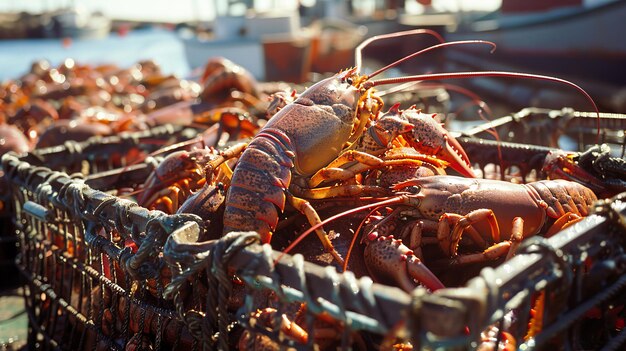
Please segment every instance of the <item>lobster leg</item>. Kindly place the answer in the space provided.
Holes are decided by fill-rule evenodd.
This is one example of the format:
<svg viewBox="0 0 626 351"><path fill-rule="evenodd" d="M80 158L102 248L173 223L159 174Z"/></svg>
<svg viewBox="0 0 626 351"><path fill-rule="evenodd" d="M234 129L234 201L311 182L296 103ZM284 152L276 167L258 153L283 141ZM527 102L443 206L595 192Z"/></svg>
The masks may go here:
<svg viewBox="0 0 626 351"><path fill-rule="evenodd" d="M511 247L511 241L505 241L503 242L497 243L491 246L482 252L474 254L461 255L454 257L451 263L454 264L468 264L482 262L496 259L503 256L509 252Z"/></svg>
<svg viewBox="0 0 626 351"><path fill-rule="evenodd" d="M309 185L317 186L319 184L325 181L343 181L354 178L358 174L362 173L366 171L378 168L393 166L397 166L420 167L424 165L423 161L411 159L404 159L400 160L389 160L381 161L381 163L376 165L371 165L360 163L350 166L346 169L340 168L322 168L316 175L314 181L309 183Z"/></svg>
<svg viewBox="0 0 626 351"><path fill-rule="evenodd" d="M506 260L510 259L515 253L520 244L523 239L523 219L520 217L514 217L512 228L512 232L509 240L501 242L497 242L480 253L463 255L458 256L453 259L453 264L465 264L476 263L496 259L506 255L505 261Z"/></svg>
<svg viewBox="0 0 626 351"><path fill-rule="evenodd" d="M154 194L151 198L147 200L146 207L153 209L158 209L170 214L176 213L179 206L179 196L182 196L181 192L181 188L175 186L170 186ZM164 208L160 207L164 205Z"/></svg>
<svg viewBox="0 0 626 351"><path fill-rule="evenodd" d="M445 214L441 216L438 229L437 236L440 241L442 249L446 255L452 256L456 255L459 242L464 231L479 221L486 220L490 225L493 242L500 242L500 230L493 211L489 209L478 209L468 213L467 215L463 216L456 214ZM484 241L480 235L476 236L474 231L470 231L472 240L479 246L484 247ZM451 231L450 229L450 222L455 223Z"/></svg>
<svg viewBox="0 0 626 351"><path fill-rule="evenodd" d="M413 225L406 226L406 228L408 231L409 247L419 259L423 259L422 247L423 241L422 235L424 231L433 231L433 232L437 230L438 223L433 221L425 220L416 220ZM406 238L406 235L402 235L403 238Z"/></svg>
<svg viewBox="0 0 626 351"><path fill-rule="evenodd" d="M514 254L524 238L523 235L523 227L524 223L522 217L515 217L513 221L511 237L510 238L511 245L508 253L506 257L506 260L510 259Z"/></svg>
<svg viewBox="0 0 626 351"><path fill-rule="evenodd" d="M353 150L349 150L340 155L327 166L316 172L310 179L308 185L312 188L327 180L344 180L352 178L356 174L365 170L382 166L383 162L379 157L371 155L361 151ZM361 166L352 170L340 168L342 166L349 164L355 162Z"/></svg>
<svg viewBox="0 0 626 351"><path fill-rule="evenodd" d="M245 149L249 145L245 141L234 145L223 151L219 153L221 154L217 158L209 162L210 169L215 169L227 160L239 156Z"/></svg>
<svg viewBox="0 0 626 351"><path fill-rule="evenodd" d="M550 237L566 227L575 223L583 219L584 218L574 213L568 212L562 216L557 219L549 228L545 235L546 237Z"/></svg>
<svg viewBox="0 0 626 351"><path fill-rule="evenodd" d="M423 166L425 161L433 165L438 169L447 164L447 162L425 155L404 155L404 158L386 160L358 151L351 150L343 154L328 166L319 170L309 181L309 187L314 187L325 181L341 181L354 178L356 174L359 174L369 170L386 167L395 166L401 166L418 167ZM339 168L353 162L358 162L345 168Z"/></svg>
<svg viewBox="0 0 626 351"><path fill-rule="evenodd" d="M298 198L292 195L288 195L288 199L292 206L307 217L308 221L311 226L315 226L321 223L321 219L315 210L308 201L300 198ZM340 265L343 266L344 261L340 254L336 251L326 232L320 227L315 231L327 252L331 253L331 254Z"/></svg>
<svg viewBox="0 0 626 351"><path fill-rule="evenodd" d="M249 323L253 325L258 325L262 328L271 329L277 328L276 323L280 324L278 327L283 337L288 338L302 344L306 344L309 337L308 333L294 321L290 320L286 314L282 314L276 319L277 310L268 306L267 308L257 311L251 315ZM240 350L249 350L249 346L252 344L255 350L277 350L280 346L273 340L266 336L258 335L252 335L246 331L242 336L238 345ZM254 341L248 340L254 336Z"/></svg>
<svg viewBox="0 0 626 351"><path fill-rule="evenodd" d="M386 195L387 192L382 188L377 186L353 184L310 189L305 189L292 184L290 187L290 191L298 196L310 199L324 199L336 197L351 197L365 193L375 195Z"/></svg>
<svg viewBox="0 0 626 351"><path fill-rule="evenodd" d="M395 239L391 236L387 237L372 235L368 235L368 242L365 251L365 259L369 273L379 281L391 280L398 284L401 288L408 292L412 291L416 285L413 279L419 282L432 291L444 288L443 283L423 263L410 249L403 244L401 240Z"/></svg>

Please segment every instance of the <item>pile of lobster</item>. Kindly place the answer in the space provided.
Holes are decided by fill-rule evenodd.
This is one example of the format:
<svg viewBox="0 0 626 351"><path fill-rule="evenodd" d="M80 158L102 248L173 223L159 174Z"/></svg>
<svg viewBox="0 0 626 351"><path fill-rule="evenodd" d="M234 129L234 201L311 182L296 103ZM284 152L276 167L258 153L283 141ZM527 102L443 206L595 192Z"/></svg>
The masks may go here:
<svg viewBox="0 0 626 351"><path fill-rule="evenodd" d="M360 50L372 41L400 35L433 33L419 30L373 38L357 48L356 67L319 81L300 93L283 90L271 96L265 112L268 121L260 124L259 103L248 96L259 97L247 76L227 67L219 72L221 85L209 92L206 85L202 96L205 102L217 96L237 97L236 101L246 101L257 117L243 136L241 124L233 130L223 110L213 126L229 136L202 148L181 145L182 149L167 155L146 182L136 201L142 206L171 213L194 213L205 220L204 240L218 239L227 233L253 231L276 250L302 254L308 261L352 271L359 276L367 275L376 281L399 287L409 292L420 284L432 291L461 284L486 265L496 265L513 256L524 239L536 235L550 236L587 216L598 195L591 190L609 186L600 173L592 174L578 166L576 152L549 158L545 169L552 179L523 184L477 178L471 162L462 147L440 123L437 114L425 113L413 106L402 109L398 103L391 102L388 108L373 87L389 84L483 75L550 80L569 85L588 97L582 89L572 83L549 77L505 72L434 74L375 80L371 79L396 64L424 52L451 45L485 44L481 42L442 43L405 58L369 75L360 74ZM305 306L298 304L285 313L274 308L276 296L270 294L258 302L261 308L247 318L250 325L280 329L288 339L304 345L312 341L322 349L342 343L342 326L327 316L316 316L315 330L304 330ZM263 335L244 332L239 343L241 349L275 349L280 343ZM366 349L371 341L354 332L350 338L355 348ZM233 297L233 309L237 310L243 302L242 297ZM395 343L395 348L410 348L409 343ZM318 239L306 237L314 231ZM211 76L211 63L205 76ZM617 192L602 192L607 197ZM515 340L508 340L509 349Z"/></svg>
<svg viewBox="0 0 626 351"><path fill-rule="evenodd" d="M145 62L124 71L112 66L89 68L67 62L55 69L38 62L21 81L4 83L0 112L7 128L15 125L26 138L22 152L34 145L39 148L64 141L57 133L89 125L89 135L114 133L123 130L139 130L162 123L190 124L202 131L198 137L148 155L160 162L140 189L119 189L118 196L134 199L143 207L168 213L192 213L204 220L203 241L218 239L229 232L257 232L262 242L290 254L300 253L310 262L337 267L410 292L420 284L431 291L462 284L480 268L501 263L513 256L523 240L534 235L550 236L586 216L599 195L612 196L620 186L603 180L602 169L594 174L583 170L577 162L588 155L569 153L550 159L551 178L525 184L480 178L460 143L442 126L439 115L384 100L375 88L382 85L484 76L548 80L563 83L588 95L575 84L552 77L506 72L471 72L432 74L373 80L375 76L406 60L429 51L457 45L493 45L480 41L446 43L431 31L417 30L370 38L357 49L356 66L322 80L301 91L285 83L258 83L242 68L224 59L211 59L198 84L162 75L154 64ZM323 349L345 345L343 325L326 315L315 315L314 330L304 330L307 306L300 303L279 314L275 294L257 297L259 310L246 317L248 324L267 329L279 328L287 339L305 346L311 342ZM368 75L361 73L361 50L372 41L407 35L430 35L442 42L404 58ZM395 337L380 339L354 332L348 337L356 349L379 347L410 350L411 344ZM240 330L236 343L242 349L278 349L281 341ZM233 294L227 307L234 313L244 304L241 295ZM497 336L501 348L512 349L517 341ZM204 303L187 299L188 309L201 309ZM235 292L245 293L234 275ZM617 167L613 177L619 178L623 168ZM486 344L494 337L485 334ZM79 132L69 138L81 138ZM307 236L314 231L317 238Z"/></svg>

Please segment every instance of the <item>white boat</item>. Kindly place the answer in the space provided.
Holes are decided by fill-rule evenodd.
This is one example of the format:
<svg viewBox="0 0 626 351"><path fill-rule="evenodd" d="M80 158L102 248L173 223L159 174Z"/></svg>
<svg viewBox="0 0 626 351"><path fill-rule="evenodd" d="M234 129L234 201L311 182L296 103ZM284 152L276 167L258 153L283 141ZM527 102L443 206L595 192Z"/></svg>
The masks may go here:
<svg viewBox="0 0 626 351"><path fill-rule="evenodd" d="M264 45L283 42L287 45L292 44L300 47L301 51L308 50L310 45L311 35L300 27L299 18L297 12L291 12L254 13L250 15L232 16L217 16L214 22L212 33L202 36L192 32L181 32L181 37L183 41L188 62L192 69L204 66L209 58L219 56L224 57L244 67L252 73L257 79L264 80L268 78L266 72L266 58ZM291 64L298 65L297 61Z"/></svg>

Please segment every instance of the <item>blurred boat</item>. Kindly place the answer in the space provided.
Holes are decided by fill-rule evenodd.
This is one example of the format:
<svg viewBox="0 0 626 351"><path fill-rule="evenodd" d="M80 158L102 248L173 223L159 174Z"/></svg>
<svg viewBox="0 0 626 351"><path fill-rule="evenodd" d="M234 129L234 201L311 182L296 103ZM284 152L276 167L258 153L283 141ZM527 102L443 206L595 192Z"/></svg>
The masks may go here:
<svg viewBox="0 0 626 351"><path fill-rule="evenodd" d="M99 12L90 12L81 7L76 6L74 7L68 7L52 11L48 11L40 14L33 14L25 12L17 13L9 13L0 15L0 38L5 39L69 38L76 39L99 39L107 37L111 29L111 20L103 14Z"/></svg>
<svg viewBox="0 0 626 351"><path fill-rule="evenodd" d="M244 14L237 16L229 15L229 9L222 15L216 10L218 14L213 22L210 30L199 30L195 27L187 28L179 31L190 68L196 69L204 66L210 57L222 56L246 68L259 80L274 81L285 81L299 83L308 81L310 72L334 72L353 64L353 50L363 39L366 32L365 27L337 19L326 19L318 20L306 26L302 26L299 12L295 9L282 9L278 7L264 12L257 11L252 7L248 7Z"/></svg>
<svg viewBox="0 0 626 351"><path fill-rule="evenodd" d="M181 31L181 38L183 42L188 63L191 69L203 67L210 57L222 56L244 67L252 73L257 79L266 80L271 76L271 72L266 72L266 64L267 56L265 52L265 46L271 47L275 50L289 51L287 59L293 67L287 80L299 81L301 72L305 70L310 63L304 62L309 53L311 38L310 34L300 29L299 18L296 13L278 13L272 13L236 16L219 16L215 18L211 32L189 32Z"/></svg>
<svg viewBox="0 0 626 351"><path fill-rule="evenodd" d="M100 12L90 12L81 7L69 7L45 14L46 20L44 23L44 36L50 38L64 38L87 39L99 39L107 37L111 30L111 20Z"/></svg>
<svg viewBox="0 0 626 351"><path fill-rule="evenodd" d="M503 0L500 10L466 23L461 23L457 29L446 34L446 40L467 40L478 39L492 41L498 46L492 55L482 46L448 50L447 57L450 61L471 69L491 70L496 69L517 70L559 76L578 82L585 82L584 87L597 95L611 94L626 87L626 72L623 68L626 58L626 42L623 37L626 32L626 1L547 0L543 1ZM492 91L502 91L502 87L494 85Z"/></svg>

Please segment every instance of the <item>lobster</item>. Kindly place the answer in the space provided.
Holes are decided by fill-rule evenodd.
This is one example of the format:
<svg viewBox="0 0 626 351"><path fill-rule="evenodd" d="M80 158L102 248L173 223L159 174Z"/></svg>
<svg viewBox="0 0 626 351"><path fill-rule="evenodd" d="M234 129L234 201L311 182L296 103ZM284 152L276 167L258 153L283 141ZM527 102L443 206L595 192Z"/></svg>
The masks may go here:
<svg viewBox="0 0 626 351"><path fill-rule="evenodd" d="M422 244L438 244L446 257L446 265L468 264L498 259L504 256L511 257L524 238L540 233L550 236L558 230L574 223L589 213L589 207L598 199L591 190L580 184L564 180L552 180L523 184L517 184L498 180L474 179L444 175L437 175L411 179L392 186L396 196L375 203L362 206L333 216L322 222L320 226L352 213L372 208L376 210L389 206L399 206L385 215L369 215L364 219L366 223L363 238L366 245L364 255L369 275L378 281L391 282L408 291L412 291L416 281L433 291L442 288L443 284L423 262ZM463 232L468 232L470 241L483 252L458 254ZM360 225L350 245L343 268L348 269L348 262L359 231ZM315 226L293 242L285 251L292 250ZM423 231L436 231L437 237L422 237ZM500 231L511 234L509 240L501 241ZM401 225L400 217L411 219Z"/></svg>
<svg viewBox="0 0 626 351"><path fill-rule="evenodd" d="M7 118L7 123L15 126L21 130L30 138L32 143L34 143L39 135L37 130L44 128L52 124L59 119L58 113L51 103L40 99L34 99L21 108L13 115Z"/></svg>
<svg viewBox="0 0 626 351"><path fill-rule="evenodd" d="M162 82L146 97L140 108L144 113L149 113L182 101L188 101L193 100L198 97L201 89L200 86L196 83L183 80L180 80L174 76L170 76Z"/></svg>
<svg viewBox="0 0 626 351"><path fill-rule="evenodd" d="M542 232L549 236L589 214L589 208L597 199L596 195L588 188L578 183L564 180L546 180L523 184L517 184L503 181L483 179L471 179L453 176L432 176L407 181L394 185L395 190L409 192L412 203L410 212L413 216L421 219L425 226L434 224L437 229L437 241L444 254L452 257L455 264L471 263L513 254L522 239ZM458 249L462 234L467 231L473 243L485 251L475 254L459 255ZM511 239L504 241L500 240L501 232L510 233ZM481 233L490 233L491 240L485 238ZM489 247L488 241L496 243ZM483 221L488 222L486 228Z"/></svg>
<svg viewBox="0 0 626 351"><path fill-rule="evenodd" d="M229 94L231 88L257 99L260 95L257 81L252 74L240 66L225 58L220 57L210 59L205 66L205 69L200 79L203 89L200 96L203 101L221 100Z"/></svg>
<svg viewBox="0 0 626 351"><path fill-rule="evenodd" d="M421 174L429 174L424 168L429 167L433 174L444 174L443 169L447 164L464 176L475 177L466 154L461 145L434 119L436 115L423 114L413 108L401 111L398 103L390 108L388 112L379 117L365 132L359 142L359 146L354 150L349 150L343 153L329 165L319 170L309 181L309 186L316 186L325 181L353 179L355 175L369 170L390 167L401 168L408 171L412 169ZM421 154L415 150L420 150L427 155ZM402 147L408 145L412 147Z"/></svg>
<svg viewBox="0 0 626 351"><path fill-rule="evenodd" d="M25 135L15 126L6 124L0 124L0 156L1 156L8 152L12 151L18 153L25 153L29 151L31 147L29 142ZM5 214L10 199L9 182L7 177L4 177L4 171L0 168L0 214Z"/></svg>
<svg viewBox="0 0 626 351"><path fill-rule="evenodd" d="M215 222L215 215L223 201L223 182L227 182L230 174L230 162L235 161L233 156L229 156L229 161L222 167L215 169L210 166L211 161L229 152L240 153L242 149L234 147L220 155L212 147L206 147L207 143L213 144L217 125L206 130L204 134L192 139L171 145L156 151L151 156L168 153L148 177L141 188L137 193L137 202L144 207L151 209L156 209L169 213L193 213L198 215L206 221ZM227 169L227 174L224 174L223 169ZM239 144L241 148L245 144Z"/></svg>
<svg viewBox="0 0 626 351"><path fill-rule="evenodd" d="M208 60L200 80L203 87L199 97L202 104L212 107L241 107L260 117L264 114L271 116L281 107L285 105L284 100L293 101L292 94L295 90L291 85L284 82L258 82L248 70L223 57L218 57Z"/></svg>
<svg viewBox="0 0 626 351"><path fill-rule="evenodd" d="M106 136L113 135L114 131L110 126L100 123L79 123L75 120L57 120L41 132L36 142L36 148L42 148L60 145L69 140L82 141L94 136Z"/></svg>
<svg viewBox="0 0 626 351"><path fill-rule="evenodd" d="M230 186L227 191L223 233L234 231L259 231L262 242L269 243L279 220L278 210L283 211L288 200L291 205L306 216L327 251L332 253L338 263L343 261L319 224L321 220L309 202L295 196L289 191L293 176L300 179L309 177L338 157L358 140L368 124L377 116L383 105L382 99L374 94L373 88L380 85L402 83L410 81L489 76L530 78L564 82L578 89L595 105L587 93L573 83L550 77L508 72L467 72L421 75L405 77L371 80L372 77L410 58L441 47L464 44L489 43L476 41L454 42L435 45L405 57L369 75L360 75L360 51L374 40L412 34L424 34L425 30L415 30L369 38L357 48L356 66L319 82L307 89L293 102L288 104L275 114L248 145L241 155L234 171Z"/></svg>
<svg viewBox="0 0 626 351"><path fill-rule="evenodd" d="M204 185L205 179L204 165L217 155L209 149L196 149L192 151L179 151L169 154L149 176L143 186L144 190L138 196L137 200L140 205L150 209L158 209L171 214L176 212L181 204L191 195L191 192L198 190Z"/></svg>

